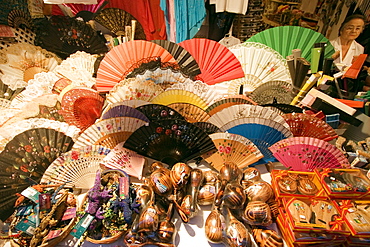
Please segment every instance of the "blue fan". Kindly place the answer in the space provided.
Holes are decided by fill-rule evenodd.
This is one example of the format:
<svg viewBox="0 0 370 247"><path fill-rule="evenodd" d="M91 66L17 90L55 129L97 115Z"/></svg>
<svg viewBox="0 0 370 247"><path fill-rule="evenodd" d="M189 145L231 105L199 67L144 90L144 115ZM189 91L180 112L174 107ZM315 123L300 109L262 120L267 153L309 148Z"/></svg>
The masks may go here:
<svg viewBox="0 0 370 247"><path fill-rule="evenodd" d="M264 163L271 161L276 161L270 150L268 148L275 143L279 141L293 136L290 130L282 124L271 120L259 118L245 118L232 121L227 126L227 132L240 135L245 137L252 141L258 148L264 156L261 160L254 164L253 165Z"/></svg>
<svg viewBox="0 0 370 247"><path fill-rule="evenodd" d="M149 122L149 120L147 116L140 111L132 107L122 104L121 105L117 104L108 110L102 115L102 119L106 119L118 117L131 117L139 119L144 121Z"/></svg>

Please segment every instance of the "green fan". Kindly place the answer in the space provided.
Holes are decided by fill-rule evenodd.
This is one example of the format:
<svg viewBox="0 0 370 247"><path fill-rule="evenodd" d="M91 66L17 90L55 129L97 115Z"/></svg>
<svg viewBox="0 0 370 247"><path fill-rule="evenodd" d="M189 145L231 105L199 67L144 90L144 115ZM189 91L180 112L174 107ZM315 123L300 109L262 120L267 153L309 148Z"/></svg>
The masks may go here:
<svg viewBox="0 0 370 247"><path fill-rule="evenodd" d="M266 45L270 47L278 52L285 58L292 53L292 49L301 49L301 56L310 62L311 62L311 50L315 43L325 42L328 44L325 48L325 58L329 58L335 52L334 48L331 44L328 39L323 36L322 34L307 28L296 26L280 26L278 27L270 28L256 34L247 40L246 42L258 42Z"/></svg>

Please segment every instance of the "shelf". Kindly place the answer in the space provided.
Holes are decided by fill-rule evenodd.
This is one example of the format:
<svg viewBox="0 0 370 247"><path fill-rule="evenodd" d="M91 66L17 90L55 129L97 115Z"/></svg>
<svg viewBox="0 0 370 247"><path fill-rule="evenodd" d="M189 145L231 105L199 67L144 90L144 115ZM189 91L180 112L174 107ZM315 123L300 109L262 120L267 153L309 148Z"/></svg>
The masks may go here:
<svg viewBox="0 0 370 247"><path fill-rule="evenodd" d="M271 2L273 2L285 4L292 5L297 5L301 3L299 2L288 2L280 0L271 0Z"/></svg>

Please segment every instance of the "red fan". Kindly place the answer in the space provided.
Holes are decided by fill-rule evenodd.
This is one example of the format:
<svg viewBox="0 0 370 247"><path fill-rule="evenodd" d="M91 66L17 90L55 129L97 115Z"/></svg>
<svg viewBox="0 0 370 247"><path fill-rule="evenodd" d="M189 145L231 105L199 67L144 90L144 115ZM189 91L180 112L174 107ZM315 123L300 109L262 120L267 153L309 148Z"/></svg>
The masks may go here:
<svg viewBox="0 0 370 247"><path fill-rule="evenodd" d="M95 13L103 7L107 2L106 0L98 0L97 3L98 4L71 4L73 3L63 4L63 5L69 8L73 14L77 17L79 12L88 12ZM53 6L54 8L54 5Z"/></svg>
<svg viewBox="0 0 370 247"><path fill-rule="evenodd" d="M183 41L178 44L186 49L190 54L194 57L198 64L202 73L198 77L206 83L212 85L221 82L239 78L244 77L244 72L240 62L237 58L229 49L217 42L212 40L200 38L196 38Z"/></svg>
<svg viewBox="0 0 370 247"><path fill-rule="evenodd" d="M294 137L304 136L317 138L325 141L329 141L334 139L338 137L338 136L334 129L328 124L324 121L311 115L306 114L302 113L289 113L282 116L289 125Z"/></svg>
<svg viewBox="0 0 370 247"><path fill-rule="evenodd" d="M101 92L106 92L113 88L115 84L124 79L127 74L142 64L140 63L147 62L151 59L156 59L160 58L162 62L167 62L176 63L176 62L172 55L164 48L152 42L141 40L133 40L114 47L113 49L109 51L101 62L97 74L96 88Z"/></svg>
<svg viewBox="0 0 370 247"><path fill-rule="evenodd" d="M94 124L96 120L101 116L102 108L104 103L104 99L100 96L98 92L92 89L83 87L76 87L69 90L63 95L61 105L62 103L62 109L60 112L63 116L65 121L70 124L79 127L82 131Z"/></svg>
<svg viewBox="0 0 370 247"><path fill-rule="evenodd" d="M308 137L292 137L290 138L284 139L277 142L271 146L269 148L275 158L281 162L285 166L296 171L311 171L317 168L349 168L350 166L349 162L340 149L333 145L325 141L316 138Z"/></svg>

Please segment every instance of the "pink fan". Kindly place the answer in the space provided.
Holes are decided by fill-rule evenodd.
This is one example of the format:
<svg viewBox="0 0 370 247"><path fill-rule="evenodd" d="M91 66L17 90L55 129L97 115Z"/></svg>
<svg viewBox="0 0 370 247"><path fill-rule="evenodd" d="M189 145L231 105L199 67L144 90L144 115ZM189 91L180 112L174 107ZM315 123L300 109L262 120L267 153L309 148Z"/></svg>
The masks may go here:
<svg viewBox="0 0 370 247"><path fill-rule="evenodd" d="M293 137L281 140L269 147L269 149L272 153L274 157L291 170L300 171L311 171L317 168L349 168L350 165L347 159L341 151L335 146L325 141L316 138L308 137Z"/></svg>
<svg viewBox="0 0 370 247"><path fill-rule="evenodd" d="M197 77L206 83L212 85L221 82L239 78L244 77L244 72L240 62L237 58L229 49L217 42L209 39L199 38L196 38L182 41L179 45L184 48L194 57L200 68L201 72Z"/></svg>
<svg viewBox="0 0 370 247"><path fill-rule="evenodd" d="M141 179L144 165L145 163L145 159L143 156L139 155L133 151L127 149L123 147L123 143L120 143L103 159L102 164L104 166L108 169L119 169L124 171L131 176L138 177L136 178Z"/></svg>

